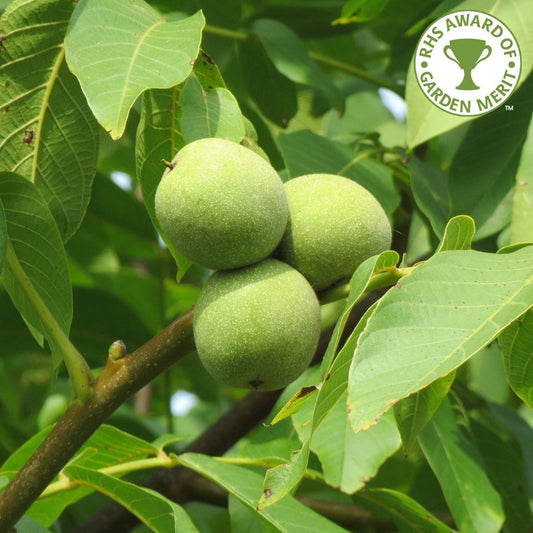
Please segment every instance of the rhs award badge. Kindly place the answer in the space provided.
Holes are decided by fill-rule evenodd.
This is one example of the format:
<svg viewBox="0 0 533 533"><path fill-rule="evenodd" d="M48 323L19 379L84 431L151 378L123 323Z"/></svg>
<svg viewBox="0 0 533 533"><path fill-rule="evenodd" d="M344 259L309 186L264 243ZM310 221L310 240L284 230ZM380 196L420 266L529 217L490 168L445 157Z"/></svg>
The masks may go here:
<svg viewBox="0 0 533 533"><path fill-rule="evenodd" d="M454 12L438 19L426 29L418 43L415 56L415 72L418 83L425 95L432 103L445 111L456 115L469 116L480 115L491 111L502 105L510 96L518 83L521 67L521 57L517 41L508 27L498 19L486 13L471 10Z"/></svg>

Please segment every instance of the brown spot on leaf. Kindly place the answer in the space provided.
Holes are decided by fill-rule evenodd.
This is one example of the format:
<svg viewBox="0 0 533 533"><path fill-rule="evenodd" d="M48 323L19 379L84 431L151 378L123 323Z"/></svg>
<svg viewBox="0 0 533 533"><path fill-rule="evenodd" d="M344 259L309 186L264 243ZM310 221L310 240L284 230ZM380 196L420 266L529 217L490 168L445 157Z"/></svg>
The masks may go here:
<svg viewBox="0 0 533 533"><path fill-rule="evenodd" d="M264 490L264 498L267 499L271 497L273 493L272 494L272 490L267 488L267 489Z"/></svg>
<svg viewBox="0 0 533 533"><path fill-rule="evenodd" d="M395 284L395 287L399 289L403 288L402 287L402 284L399 282Z"/></svg>
<svg viewBox="0 0 533 533"><path fill-rule="evenodd" d="M34 137L34 133L33 128L32 129L31 127L26 130L23 138L22 143L27 146L31 145L32 142Z"/></svg>

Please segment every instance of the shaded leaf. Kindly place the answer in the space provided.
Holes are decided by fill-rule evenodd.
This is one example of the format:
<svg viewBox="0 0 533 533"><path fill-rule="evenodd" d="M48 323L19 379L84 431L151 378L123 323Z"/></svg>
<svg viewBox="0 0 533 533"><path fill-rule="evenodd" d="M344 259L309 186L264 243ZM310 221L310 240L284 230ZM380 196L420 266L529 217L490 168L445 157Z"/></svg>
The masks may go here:
<svg viewBox="0 0 533 533"><path fill-rule="evenodd" d="M322 465L325 481L331 486L340 488L343 492L350 494L356 492L375 476L382 463L400 447L400 437L393 416L384 416L378 424L364 432L355 433L349 423L346 402L341 399L327 415L318 428L314 430L311 442L311 448L317 455ZM343 394L345 401L347 393ZM335 439L330 438L335 434Z"/></svg>
<svg viewBox="0 0 533 533"><path fill-rule="evenodd" d="M524 471L527 481L527 487L526 492L529 494L530 500L533 496L533 427L518 413L513 409L503 405L489 404L489 410L498 420L502 425L506 427L518 444L520 450L520 454L524 462Z"/></svg>
<svg viewBox="0 0 533 533"><path fill-rule="evenodd" d="M8 237L14 253L13 258L22 269L26 279L21 279L14 265L7 262L3 272L2 281L14 304L37 340L41 345L46 333L43 325L41 305L28 295L28 287L32 286L64 332L68 335L72 318L72 292L64 247L56 224L46 203L37 189L32 183L13 173L0 172L0 199L4 206ZM61 362L61 351L51 342L55 366Z"/></svg>
<svg viewBox="0 0 533 533"><path fill-rule="evenodd" d="M415 201L419 209L423 213L430 223L434 233L440 238L443 234L449 215L450 208L449 204L447 184L447 176L442 170L426 162L422 161L415 156L409 162L409 167L411 178L411 187Z"/></svg>
<svg viewBox="0 0 533 533"><path fill-rule="evenodd" d="M509 384L517 395L531 408L533 408L533 311L530 310L517 320L511 323L501 334L498 340L501 348L506 373Z"/></svg>
<svg viewBox="0 0 533 533"><path fill-rule="evenodd" d="M510 243L533 242L533 218L531 214L533 211L533 181L531 177L533 174L533 122L531 122L529 128L528 134L523 146L522 150L520 163L515 177L516 181L513 200L511 225L510 232Z"/></svg>
<svg viewBox="0 0 533 533"><path fill-rule="evenodd" d="M0 198L0 277L2 274L7 248L8 243L7 226L3 204Z"/></svg>
<svg viewBox="0 0 533 533"><path fill-rule="evenodd" d="M394 185L393 179L387 166L372 159L365 159L355 160L357 156L349 147L316 134L308 130L304 130L291 133L283 133L277 136L289 176L292 178L311 173L328 173L341 175L354 180L371 192L381 204L387 214L391 215L399 204L400 197Z"/></svg>
<svg viewBox="0 0 533 533"><path fill-rule="evenodd" d="M499 531L504 520L504 514L500 497L490 482L474 446L467 438L456 422L451 404L448 400L444 400L432 419L421 432L419 442L428 461L439 482L444 495L460 531L495 533Z"/></svg>
<svg viewBox="0 0 533 533"><path fill-rule="evenodd" d="M74 307L75 311L71 331L71 337L74 343L95 366L103 363L107 355L109 346L118 339L122 339L125 343L129 353L152 337L152 332L141 320L132 307L112 294L101 289L76 288L74 292Z"/></svg>
<svg viewBox="0 0 533 533"><path fill-rule="evenodd" d="M80 0L70 22L65 41L67 61L72 72L78 77L93 113L104 129L115 139L120 137L124 131L130 108L141 93L150 88L169 88L182 82L191 72L193 62L198 54L202 31L205 21L201 11L186 19L170 21L164 18L153 8L142 0L132 0L126 3L120 0Z"/></svg>
<svg viewBox="0 0 533 533"><path fill-rule="evenodd" d="M477 227L481 230L483 224L489 221L497 207L501 204L515 183L515 177L520 160L522 148L525 142L533 110L533 76L530 76L523 85L513 96L513 104L520 112L508 112L502 107L475 120L469 127L464 138L455 155L449 171L448 184L450 199L451 215L467 214L474 218ZM495 226L492 232L500 231L501 227Z"/></svg>
<svg viewBox="0 0 533 533"><path fill-rule="evenodd" d="M3 155L0 161L0 170L15 171L36 185L51 210L63 239L67 240L76 230L84 215L90 197L91 185L95 173L98 142L98 126L86 103L78 82L66 66L63 39L75 3L56 0L39 0L32 2L17 0L10 3L0 20L0 33L5 34L0 56L0 146Z"/></svg>
<svg viewBox="0 0 533 533"><path fill-rule="evenodd" d="M448 375L438 379L420 391L402 400L394 406L394 412L399 430L401 435L403 451L406 456L411 453L417 441L419 433L431 418L448 392L452 384L455 377L455 370Z"/></svg>
<svg viewBox="0 0 533 533"><path fill-rule="evenodd" d="M265 520L284 533L290 533L303 530L310 533L330 533L345 532L346 530L323 517L305 506L289 495L275 505L262 510L257 510L256 505L262 493L262 476L248 469L225 463L216 459L200 454L187 453L179 456L183 465L210 479L224 488L249 508L253 510Z"/></svg>
<svg viewBox="0 0 533 533"><path fill-rule="evenodd" d="M347 24L353 22L364 22L372 19L378 16L385 8L390 0L350 0L342 7L341 17L332 22L335 24Z"/></svg>
<svg viewBox="0 0 533 533"><path fill-rule="evenodd" d="M471 424L472 436L483 460L485 467L493 485L500 494L505 512L505 522L503 530L510 533L520 533L533 531L533 516L530 508L528 495L526 490L527 484L524 461L515 441L507 436L498 434L493 426L487 426L472 419Z"/></svg>
<svg viewBox="0 0 533 533"><path fill-rule="evenodd" d="M180 93L179 104L182 108L181 127L182 134L186 143L199 139L209 137L221 137L239 143L245 135L245 129L242 115L238 104L231 92L222 87L215 87L209 90L205 90L197 79L191 76L185 83Z"/></svg>
<svg viewBox="0 0 533 533"><path fill-rule="evenodd" d="M297 110L297 96L295 84L277 70L267 55L263 46L254 40L248 40L240 45L239 51L242 62L243 75L249 92L263 114L279 126L286 127Z"/></svg>
<svg viewBox="0 0 533 533"><path fill-rule="evenodd" d="M503 329L527 310L533 302L533 247L525 247L511 254L499 255L467 250L450 251L437 254L419 266L382 297L359 340L350 372L349 393L350 417L355 430L366 429L399 400L421 389L456 368L498 336Z"/></svg>
<svg viewBox="0 0 533 533"><path fill-rule="evenodd" d="M444 524L429 512L417 502L408 496L400 492L383 488L378 489L365 489L356 494L356 500L361 500L366 504L381 510L393 519L402 533L452 533L453 530Z"/></svg>
<svg viewBox="0 0 533 533"><path fill-rule="evenodd" d="M284 24L275 20L267 19L258 19L252 23L251 30L259 39L273 64L280 73L291 81L318 88L324 93L332 105L340 111L344 110L344 101L341 93L326 75L310 57L305 46L298 36L288 27Z"/></svg>
<svg viewBox="0 0 533 533"><path fill-rule="evenodd" d="M75 465L68 465L64 470L64 474L71 480L93 488L106 495L124 507L137 517L140 521L149 526L151 531L158 533L180 532L184 531L199 532L182 507L161 495L157 492L147 488L142 488L132 483L121 480L97 471Z"/></svg>

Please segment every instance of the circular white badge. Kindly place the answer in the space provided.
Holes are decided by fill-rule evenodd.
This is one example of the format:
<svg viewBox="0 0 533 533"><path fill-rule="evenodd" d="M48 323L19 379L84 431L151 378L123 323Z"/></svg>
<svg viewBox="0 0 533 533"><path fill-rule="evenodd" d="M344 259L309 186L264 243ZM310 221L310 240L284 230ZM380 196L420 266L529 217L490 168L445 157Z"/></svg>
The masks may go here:
<svg viewBox="0 0 533 533"><path fill-rule="evenodd" d="M486 13L475 11L458 11L440 18L427 28L418 42L415 55L415 73L419 86L426 96L433 104L450 113L465 116L475 116L489 112L500 106L510 97L519 80L521 68L521 58L518 43L509 28L497 18Z"/></svg>

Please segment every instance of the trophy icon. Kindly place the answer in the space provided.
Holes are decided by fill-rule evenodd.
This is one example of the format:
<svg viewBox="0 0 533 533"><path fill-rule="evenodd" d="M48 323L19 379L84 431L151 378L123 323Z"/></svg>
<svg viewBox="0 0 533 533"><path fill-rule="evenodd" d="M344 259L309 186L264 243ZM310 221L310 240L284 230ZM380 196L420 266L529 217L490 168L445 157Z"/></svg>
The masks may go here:
<svg viewBox="0 0 533 533"><path fill-rule="evenodd" d="M480 88L474 82L471 76L472 71L480 62L488 58L491 54L492 50L490 46L485 44L484 40L478 39L464 38L460 39L451 40L449 44L445 46L443 50L446 57L454 62L464 71L464 75L463 79L456 89L465 90L475 90ZM483 55L485 51L488 53Z"/></svg>

